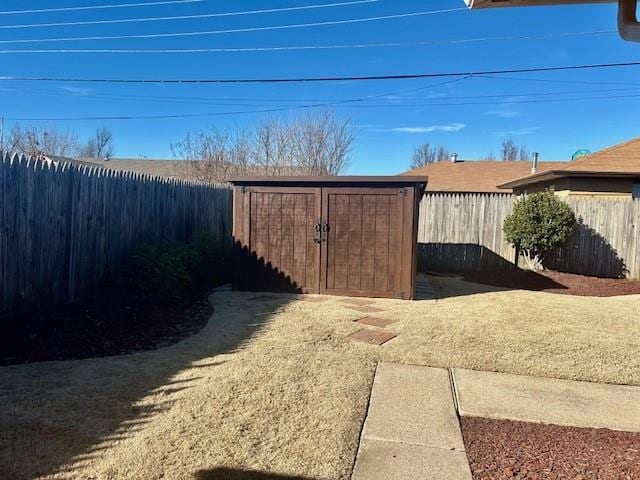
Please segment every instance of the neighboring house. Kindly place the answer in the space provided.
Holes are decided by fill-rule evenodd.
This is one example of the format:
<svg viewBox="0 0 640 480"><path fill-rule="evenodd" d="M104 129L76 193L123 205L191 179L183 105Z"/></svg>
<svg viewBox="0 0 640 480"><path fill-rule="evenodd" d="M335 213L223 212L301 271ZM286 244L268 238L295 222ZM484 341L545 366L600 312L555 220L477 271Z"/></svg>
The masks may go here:
<svg viewBox="0 0 640 480"><path fill-rule="evenodd" d="M136 173L169 178L186 178L188 175L187 163L180 160L138 159L115 158L107 160L91 158L79 158L59 157L51 156L46 159L55 163L72 163L78 165L82 165L105 168L110 170L136 172Z"/></svg>
<svg viewBox="0 0 640 480"><path fill-rule="evenodd" d="M531 174L533 166L531 162L523 161L506 162L502 161L458 160L455 154L450 161L443 161L414 169L402 174L428 176L427 193L500 193L511 194L513 189L500 186L505 183ZM538 162L537 171L542 172L563 167L567 162Z"/></svg>
<svg viewBox="0 0 640 480"><path fill-rule="evenodd" d="M624 199L633 198L640 198L640 137L628 141L577 159L566 164L561 168L555 168L542 171L503 183L499 188L512 188L516 194L537 192L548 189L553 191L560 196L581 196Z"/></svg>
<svg viewBox="0 0 640 480"><path fill-rule="evenodd" d="M203 165L203 169L198 168L197 162L182 160L114 158L108 160L92 158L76 158L53 156L47 156L44 160L53 163L69 163L97 167L118 171L125 171L167 178L198 180L203 171L206 179L210 178L206 161ZM304 168L292 166L287 168L279 168L277 175L294 176L304 175L308 173ZM264 167L248 167L240 173L246 175L266 175ZM229 172L221 172L228 175L240 175L239 167L229 166Z"/></svg>

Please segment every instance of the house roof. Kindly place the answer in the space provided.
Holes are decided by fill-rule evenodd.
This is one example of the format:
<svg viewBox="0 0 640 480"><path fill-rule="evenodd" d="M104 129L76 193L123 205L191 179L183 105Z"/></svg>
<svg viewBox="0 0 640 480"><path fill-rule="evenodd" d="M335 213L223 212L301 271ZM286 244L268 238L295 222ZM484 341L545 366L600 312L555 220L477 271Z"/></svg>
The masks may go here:
<svg viewBox="0 0 640 480"><path fill-rule="evenodd" d="M78 158L70 160L75 163L92 166L96 166L111 170L122 171L127 171L154 176L170 178L184 178L186 174L185 166L187 165L183 160L139 159L115 158L107 160L91 158Z"/></svg>
<svg viewBox="0 0 640 480"><path fill-rule="evenodd" d="M506 182L523 177L531 173L531 163L526 161L516 161L512 162L471 160L454 162L448 161L442 161L412 170L401 175L415 175L428 176L427 192L476 193L512 193L511 188L501 188L500 185ZM538 172L562 167L567 162L538 162Z"/></svg>
<svg viewBox="0 0 640 480"><path fill-rule="evenodd" d="M501 185L500 188L513 188L547 181L563 177L607 177L640 178L640 136L631 140L604 149L594 153L577 159L566 164L561 168L555 168L514 179Z"/></svg>

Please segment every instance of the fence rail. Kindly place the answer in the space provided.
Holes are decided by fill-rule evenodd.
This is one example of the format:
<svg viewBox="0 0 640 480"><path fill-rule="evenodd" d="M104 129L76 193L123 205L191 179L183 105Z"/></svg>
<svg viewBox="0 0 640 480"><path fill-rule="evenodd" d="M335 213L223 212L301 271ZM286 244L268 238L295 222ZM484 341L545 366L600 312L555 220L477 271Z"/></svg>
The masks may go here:
<svg viewBox="0 0 640 480"><path fill-rule="evenodd" d="M420 207L418 236L419 250L419 267L423 270L450 271L457 272L514 268L516 257L515 249L504 238L502 227L516 200L515 196L502 194L428 194L423 197ZM566 247L554 253L544 262L548 267L568 272L599 276L640 278L640 200L605 200L586 198L568 198L567 202L572 208L579 220L576 234Z"/></svg>
<svg viewBox="0 0 640 480"><path fill-rule="evenodd" d="M51 305L76 301L98 286L103 276L121 267L131 249L142 242L157 243L188 240L201 231L223 236L230 236L231 206L231 192L227 187L195 184L184 181L75 165L67 163L54 165L44 161L3 155L0 160L0 310L4 312L28 311Z"/></svg>

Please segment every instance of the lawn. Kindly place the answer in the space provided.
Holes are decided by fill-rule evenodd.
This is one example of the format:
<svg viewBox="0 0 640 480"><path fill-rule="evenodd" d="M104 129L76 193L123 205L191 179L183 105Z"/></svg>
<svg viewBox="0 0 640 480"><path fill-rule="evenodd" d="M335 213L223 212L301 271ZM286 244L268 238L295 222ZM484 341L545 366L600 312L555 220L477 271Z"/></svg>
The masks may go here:
<svg viewBox="0 0 640 480"><path fill-rule="evenodd" d="M582 380L640 385L640 339L639 296L591 298L481 286L453 278L432 277L432 283L439 296L438 302L373 301L383 312L375 315L399 321L386 328L399 336L381 347L350 342L346 337L360 327L352 321L365 315L348 309L337 297L320 304L300 301L294 296L279 295L275 300L249 301L253 294L223 291L212 296L215 313L202 332L170 347L127 356L60 362L50 362L0 368L0 478L181 479L247 478L245 474L234 476L231 472L261 471L307 479L349 479L376 364L380 360L424 365L467 368ZM216 475L223 467L228 474Z"/></svg>

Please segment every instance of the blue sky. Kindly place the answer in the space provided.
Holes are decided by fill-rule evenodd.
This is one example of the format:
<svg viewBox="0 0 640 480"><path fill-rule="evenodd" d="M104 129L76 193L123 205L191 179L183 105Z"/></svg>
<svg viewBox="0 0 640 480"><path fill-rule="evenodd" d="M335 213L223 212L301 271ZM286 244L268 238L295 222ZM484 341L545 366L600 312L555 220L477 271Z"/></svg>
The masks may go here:
<svg viewBox="0 0 640 480"><path fill-rule="evenodd" d="M340 117L351 117L356 137L349 174L392 174L407 169L413 149L421 143L443 144L466 159L478 158L492 151L497 153L502 140L508 136L541 154L541 160L565 160L578 148L598 149L639 135L640 66L615 69L504 75L499 78L471 78L443 84L444 79L268 85L123 85L0 81L0 114L7 118L185 114L261 110L267 105L277 107L389 94L373 101L346 104L334 110ZM339 0L206 0L180 4L0 16L0 50L48 48L172 49L440 41L506 36L525 36L555 33L616 30L616 8L614 4L550 7L465 10L463 0L382 0L339 7L261 14L172 21L28 28L2 28L10 25L204 14L334 3ZM228 78L368 75L502 69L640 60L640 45L622 41L615 32L589 35L530 39L490 40L465 43L378 48L228 53L130 54L92 53L0 54L1 76L34 76L112 78ZM270 113L252 113L185 119L38 122L76 131L83 137L104 124L114 131L117 156L171 157L170 143L180 140L187 132L210 126L241 129L269 117L294 118L301 109ZM171 38L123 39L36 43L1 43L7 40L124 35L230 29L339 20L458 8L452 12L355 24ZM4 0L0 11L142 2L150 0L62 0L58 2ZM560 99L601 96L618 98L566 101ZM411 89L423 89L404 93L390 93Z"/></svg>

